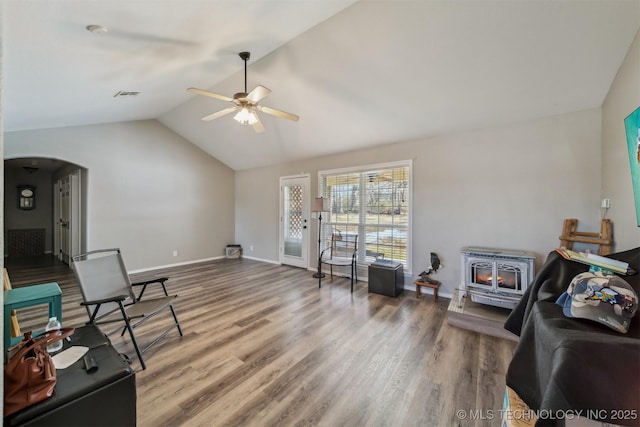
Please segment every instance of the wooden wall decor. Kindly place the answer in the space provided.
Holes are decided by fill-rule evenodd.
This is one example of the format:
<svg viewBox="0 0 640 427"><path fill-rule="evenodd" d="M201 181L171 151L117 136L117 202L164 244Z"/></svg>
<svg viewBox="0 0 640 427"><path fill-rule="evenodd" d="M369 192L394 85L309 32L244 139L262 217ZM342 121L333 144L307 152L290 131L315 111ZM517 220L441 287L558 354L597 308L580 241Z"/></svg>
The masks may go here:
<svg viewBox="0 0 640 427"><path fill-rule="evenodd" d="M583 232L577 231L578 219L565 219L563 223L562 233L560 237L560 246L572 250L574 241L575 242L590 244L598 246L598 255L604 256L609 255L612 251L613 240L612 223L610 219L602 219L601 224L601 229L599 233L595 232Z"/></svg>

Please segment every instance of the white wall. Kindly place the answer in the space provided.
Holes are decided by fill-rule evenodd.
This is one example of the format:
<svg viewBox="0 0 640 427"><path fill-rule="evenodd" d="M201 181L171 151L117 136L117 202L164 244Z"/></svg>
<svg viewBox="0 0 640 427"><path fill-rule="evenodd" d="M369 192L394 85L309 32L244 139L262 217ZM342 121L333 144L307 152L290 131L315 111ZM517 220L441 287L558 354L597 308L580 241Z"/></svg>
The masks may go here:
<svg viewBox="0 0 640 427"><path fill-rule="evenodd" d="M4 138L4 158L31 157L51 157L74 163L87 168L87 218L88 250L117 246L122 249L129 271L222 256L226 245L234 241L234 172L230 169L154 120L142 121L5 133ZM178 251L177 258L172 255L174 250Z"/></svg>
<svg viewBox="0 0 640 427"><path fill-rule="evenodd" d="M537 266L541 265L547 254L558 246L563 218L578 218L581 230L599 231L601 110L593 109L509 126L399 143L265 168L236 172L236 241L244 246L246 255L273 261L278 260L278 177L305 172L311 174L311 197L317 195L317 170L330 169L408 159L414 159L413 190L413 278L426 267L428 253L437 252L445 266L433 277L443 282L442 294L448 294L460 283L460 247L475 245L528 250L537 253ZM317 235L317 221L311 220L311 236ZM310 244L311 261L317 256L315 244ZM246 251L250 244L254 246L254 252Z"/></svg>
<svg viewBox="0 0 640 427"><path fill-rule="evenodd" d="M602 197L611 199L611 208L608 216L612 219L614 230L615 250L620 251L640 246L640 228L637 224L631 179L629 160L624 123L624 119L631 113L640 106L640 33L638 33L623 62L603 104L602 113Z"/></svg>

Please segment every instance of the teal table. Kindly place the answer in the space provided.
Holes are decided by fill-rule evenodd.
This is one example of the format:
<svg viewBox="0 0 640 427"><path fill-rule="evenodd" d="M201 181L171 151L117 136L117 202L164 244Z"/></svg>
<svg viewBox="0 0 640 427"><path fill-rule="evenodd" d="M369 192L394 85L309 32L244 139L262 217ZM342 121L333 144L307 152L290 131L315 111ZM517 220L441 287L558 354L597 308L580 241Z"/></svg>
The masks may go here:
<svg viewBox="0 0 640 427"><path fill-rule="evenodd" d="M23 337L11 337L11 314L12 310L35 306L43 304L48 304L49 310L49 317L56 317L62 323L62 309L61 290L56 282L43 284L33 285L4 291L4 351L21 341ZM35 336L42 331L34 331ZM43 326L48 322L44 321Z"/></svg>

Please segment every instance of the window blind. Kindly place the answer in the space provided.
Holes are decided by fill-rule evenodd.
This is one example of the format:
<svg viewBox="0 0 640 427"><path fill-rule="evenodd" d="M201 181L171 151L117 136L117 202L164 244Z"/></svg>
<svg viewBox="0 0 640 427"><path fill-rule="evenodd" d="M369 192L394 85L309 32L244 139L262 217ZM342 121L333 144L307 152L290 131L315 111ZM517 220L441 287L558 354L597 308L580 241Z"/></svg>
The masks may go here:
<svg viewBox="0 0 640 427"><path fill-rule="evenodd" d="M410 270L409 244L411 203L411 161L398 162L319 172L320 193L330 200L330 208L326 220L322 224L322 241L325 246L333 231L338 230L342 233L358 234L358 262L370 263L378 259L391 260L402 263L405 269Z"/></svg>

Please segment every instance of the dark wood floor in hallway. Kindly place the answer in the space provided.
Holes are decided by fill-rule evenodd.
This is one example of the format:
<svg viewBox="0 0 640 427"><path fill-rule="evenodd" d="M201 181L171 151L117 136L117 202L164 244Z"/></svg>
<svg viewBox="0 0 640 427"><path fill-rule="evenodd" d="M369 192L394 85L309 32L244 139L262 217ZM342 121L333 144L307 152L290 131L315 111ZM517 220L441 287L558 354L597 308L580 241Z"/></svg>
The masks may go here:
<svg viewBox="0 0 640 427"><path fill-rule="evenodd" d="M326 280L320 290L307 270L244 259L223 259L135 274L132 280L143 280L159 276L169 276L168 290L179 295L175 305L185 335L181 337L174 331L146 353L147 369L136 373L139 426L316 426L497 426L505 385L505 373L515 346L513 342L448 326L446 320L448 299L442 298L436 304L429 295L416 301L414 292L404 292L398 299L368 293L366 282L358 282L351 295L348 279ZM34 265L6 260L13 287L56 281L63 291L63 326L80 326L88 319L85 309L80 306L81 294L72 273L65 265L52 261ZM140 344L150 341L155 333L169 324L170 315L163 316L138 328ZM109 336L117 349L130 355L139 369L129 338L116 333ZM32 311L20 313L21 327L39 327L45 314ZM458 410L482 412L489 419L475 420L459 418Z"/></svg>

